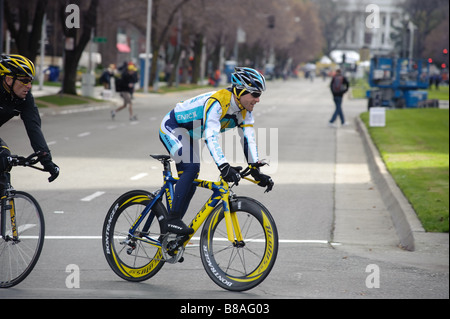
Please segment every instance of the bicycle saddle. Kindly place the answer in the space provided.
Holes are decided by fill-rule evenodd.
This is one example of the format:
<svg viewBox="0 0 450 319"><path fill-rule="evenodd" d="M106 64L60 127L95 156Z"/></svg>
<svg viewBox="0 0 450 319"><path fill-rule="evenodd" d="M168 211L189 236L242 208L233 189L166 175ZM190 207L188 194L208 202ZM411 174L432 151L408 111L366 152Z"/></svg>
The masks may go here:
<svg viewBox="0 0 450 319"><path fill-rule="evenodd" d="M162 161L170 160L170 156L168 155L149 155L153 158L157 160Z"/></svg>

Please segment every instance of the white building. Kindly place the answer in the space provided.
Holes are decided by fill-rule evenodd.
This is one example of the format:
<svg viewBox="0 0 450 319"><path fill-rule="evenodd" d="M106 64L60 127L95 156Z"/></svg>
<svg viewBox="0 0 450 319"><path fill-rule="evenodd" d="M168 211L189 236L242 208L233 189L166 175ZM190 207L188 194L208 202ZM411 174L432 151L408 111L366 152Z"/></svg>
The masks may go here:
<svg viewBox="0 0 450 319"><path fill-rule="evenodd" d="M343 50L353 50L359 52L363 48L368 48L371 54L390 54L394 49L395 44L391 39L391 33L396 33L394 26L401 27L404 16L404 12L400 6L405 0L333 0L340 5L343 13L342 18L348 21L343 21L343 25L347 25L346 36L339 44L338 49Z"/></svg>

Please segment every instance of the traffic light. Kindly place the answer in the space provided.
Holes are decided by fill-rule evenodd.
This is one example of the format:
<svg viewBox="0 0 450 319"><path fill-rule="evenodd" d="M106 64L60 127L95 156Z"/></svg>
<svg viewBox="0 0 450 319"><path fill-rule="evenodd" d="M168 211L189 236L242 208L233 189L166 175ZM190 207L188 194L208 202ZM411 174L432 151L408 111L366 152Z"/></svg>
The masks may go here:
<svg viewBox="0 0 450 319"><path fill-rule="evenodd" d="M446 63L442 63L441 66L442 69L446 69L447 66Z"/></svg>
<svg viewBox="0 0 450 319"><path fill-rule="evenodd" d="M444 50L442 51L444 55L447 55L448 53L448 49L444 48L446 49L442 49Z"/></svg>
<svg viewBox="0 0 450 319"><path fill-rule="evenodd" d="M432 58L428 58L428 62L429 64L433 63L433 59Z"/></svg>

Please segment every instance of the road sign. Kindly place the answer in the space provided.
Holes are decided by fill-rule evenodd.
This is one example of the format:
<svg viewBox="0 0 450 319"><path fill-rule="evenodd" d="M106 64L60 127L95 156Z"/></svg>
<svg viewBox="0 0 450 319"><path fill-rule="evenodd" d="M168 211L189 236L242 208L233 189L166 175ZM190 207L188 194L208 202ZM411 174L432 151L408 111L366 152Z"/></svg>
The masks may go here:
<svg viewBox="0 0 450 319"><path fill-rule="evenodd" d="M107 38L105 37L94 37L93 42L98 43L105 43L107 42Z"/></svg>

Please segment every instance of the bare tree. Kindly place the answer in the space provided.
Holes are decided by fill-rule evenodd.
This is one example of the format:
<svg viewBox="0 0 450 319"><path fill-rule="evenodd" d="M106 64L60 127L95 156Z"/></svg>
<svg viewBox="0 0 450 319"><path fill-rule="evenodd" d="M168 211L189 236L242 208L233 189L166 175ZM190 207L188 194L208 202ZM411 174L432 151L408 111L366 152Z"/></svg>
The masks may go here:
<svg viewBox="0 0 450 319"><path fill-rule="evenodd" d="M415 52L414 56L423 56L426 48L425 45L426 44L425 40L435 29L438 26L447 18L448 22L449 0L430 0L426 1L414 0L409 0L404 2L403 6L405 10L409 15L411 20L417 29L415 31L416 38L415 43Z"/></svg>
<svg viewBox="0 0 450 319"><path fill-rule="evenodd" d="M31 60L35 61L39 48L39 43L41 36L43 18L47 8L48 0L36 0L20 1L8 0L4 2L5 6L5 19L12 38L14 39L18 53L27 57Z"/></svg>
<svg viewBox="0 0 450 319"><path fill-rule="evenodd" d="M171 26L173 26L176 15L183 6L191 0L179 0L173 1L153 0L152 4L152 16L151 37L152 59L150 79L150 83L153 83L156 73L158 59L161 47L167 43ZM142 34L146 34L147 0L137 0L131 6L129 2L122 1L121 5L123 9L120 14L119 19L131 24L139 30Z"/></svg>
<svg viewBox="0 0 450 319"><path fill-rule="evenodd" d="M325 44L323 50L325 55L329 55L331 51L335 50L344 40L350 28L352 18L350 14L343 11L339 2L335 1L321 0L313 0L317 6L319 11L319 17L321 22L322 28L322 33L325 40Z"/></svg>

